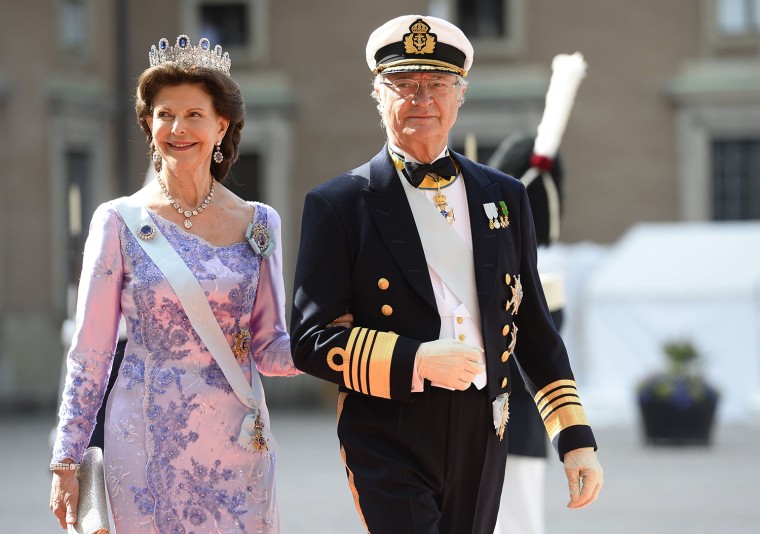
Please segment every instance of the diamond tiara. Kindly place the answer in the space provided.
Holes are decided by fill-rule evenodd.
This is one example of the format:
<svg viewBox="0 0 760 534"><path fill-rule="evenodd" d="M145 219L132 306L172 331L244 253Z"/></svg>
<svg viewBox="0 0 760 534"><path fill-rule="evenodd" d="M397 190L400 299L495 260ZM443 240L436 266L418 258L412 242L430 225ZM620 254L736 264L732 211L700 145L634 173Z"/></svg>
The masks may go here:
<svg viewBox="0 0 760 534"><path fill-rule="evenodd" d="M189 37L183 34L178 36L174 46L169 46L169 41L165 38L160 39L158 46L152 45L149 54L150 67L169 62L175 63L180 66L188 68L199 67L208 68L220 71L227 75L230 74L231 61L228 52L222 52L222 47L217 44L212 50L209 39L201 38L197 46L191 45Z"/></svg>

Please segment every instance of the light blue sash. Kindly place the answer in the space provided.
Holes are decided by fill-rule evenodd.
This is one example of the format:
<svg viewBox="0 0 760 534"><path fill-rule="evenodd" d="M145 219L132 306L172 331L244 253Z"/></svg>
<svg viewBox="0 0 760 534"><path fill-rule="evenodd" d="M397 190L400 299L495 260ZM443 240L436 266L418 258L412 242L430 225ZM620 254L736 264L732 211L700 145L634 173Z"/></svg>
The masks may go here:
<svg viewBox="0 0 760 534"><path fill-rule="evenodd" d="M250 358L252 383L248 383L209 305L206 295L192 272L154 223L146 209L129 197L123 197L112 202L136 240L169 282L193 327L216 361L233 390L242 403L251 409L251 413L247 414L243 421L238 443L241 447L253 452L253 442L256 419L260 412L259 407L263 402L263 385L252 358ZM139 236L140 228L148 224L155 232L154 236L148 240Z"/></svg>
<svg viewBox="0 0 760 534"><path fill-rule="evenodd" d="M466 307L476 324L480 326L480 313L474 274L473 254L471 249L427 198L423 191L414 188L403 176L400 180L404 188L419 234L425 257L428 263L446 285Z"/></svg>

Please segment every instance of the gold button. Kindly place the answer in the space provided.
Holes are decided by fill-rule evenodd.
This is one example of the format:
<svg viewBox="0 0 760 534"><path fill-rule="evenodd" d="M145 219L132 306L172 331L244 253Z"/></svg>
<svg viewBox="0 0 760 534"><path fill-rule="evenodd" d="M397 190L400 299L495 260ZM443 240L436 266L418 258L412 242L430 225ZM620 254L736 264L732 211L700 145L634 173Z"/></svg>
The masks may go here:
<svg viewBox="0 0 760 534"><path fill-rule="evenodd" d="M510 329L510 325L508 324L506 324L503 329L502 331L502 335L506 337L509 333Z"/></svg>
<svg viewBox="0 0 760 534"><path fill-rule="evenodd" d="M503 362L507 362L510 356L510 352L509 351L505 351L502 353L501 360Z"/></svg>
<svg viewBox="0 0 760 534"><path fill-rule="evenodd" d="M380 278L377 283L379 289L383 290L387 290L389 286L389 282L388 280L384 278Z"/></svg>
<svg viewBox="0 0 760 534"><path fill-rule="evenodd" d="M459 334L458 338L460 341L464 341L465 339L465 334Z"/></svg>
<svg viewBox="0 0 760 534"><path fill-rule="evenodd" d="M381 311L383 315L388 316L392 315L393 311L392 307L391 306L386 304L381 307Z"/></svg>
<svg viewBox="0 0 760 534"><path fill-rule="evenodd" d="M507 379L508 378L504 377L501 383L501 387L504 388L506 387L507 383Z"/></svg>
<svg viewBox="0 0 760 534"><path fill-rule="evenodd" d="M462 324L464 320L462 317L457 317L456 320L457 324Z"/></svg>
<svg viewBox="0 0 760 534"><path fill-rule="evenodd" d="M511 276L508 274L506 274L505 277L505 283L508 285L510 285L511 281Z"/></svg>

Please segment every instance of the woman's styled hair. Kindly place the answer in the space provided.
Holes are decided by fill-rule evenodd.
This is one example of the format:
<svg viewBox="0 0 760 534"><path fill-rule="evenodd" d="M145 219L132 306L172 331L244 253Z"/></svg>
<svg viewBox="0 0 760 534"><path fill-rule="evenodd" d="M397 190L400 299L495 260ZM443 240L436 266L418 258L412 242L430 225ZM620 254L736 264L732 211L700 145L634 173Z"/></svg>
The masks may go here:
<svg viewBox="0 0 760 534"><path fill-rule="evenodd" d="M229 121L229 126L219 147L224 158L220 164L211 160L210 171L213 177L220 181L227 177L231 166L238 159L241 134L245 119L245 104L238 84L229 76L217 70L198 67L184 67L174 63L168 62L146 69L141 75L137 85L135 109L138 122L145 133L149 144L149 156L156 150L147 118L153 114L153 100L159 91L167 86L197 85L210 96L216 113ZM156 171L160 172L162 163L161 159L153 163Z"/></svg>

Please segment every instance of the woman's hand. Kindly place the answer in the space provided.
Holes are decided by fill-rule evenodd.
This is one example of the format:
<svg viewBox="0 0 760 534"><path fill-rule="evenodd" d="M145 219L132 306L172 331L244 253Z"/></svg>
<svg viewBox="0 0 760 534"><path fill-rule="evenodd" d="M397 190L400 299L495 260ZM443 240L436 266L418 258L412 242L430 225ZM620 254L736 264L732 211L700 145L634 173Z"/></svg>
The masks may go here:
<svg viewBox="0 0 760 534"><path fill-rule="evenodd" d="M76 471L54 471L53 476L50 503L50 508L57 517L62 528L67 530L67 524L74 524L77 520L77 512L79 492L79 482L76 475Z"/></svg>
<svg viewBox="0 0 760 534"><path fill-rule="evenodd" d="M347 313L337 318L327 325L329 327L336 327L353 328L354 317L351 313Z"/></svg>

